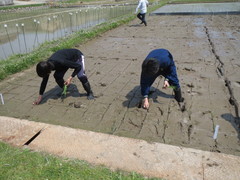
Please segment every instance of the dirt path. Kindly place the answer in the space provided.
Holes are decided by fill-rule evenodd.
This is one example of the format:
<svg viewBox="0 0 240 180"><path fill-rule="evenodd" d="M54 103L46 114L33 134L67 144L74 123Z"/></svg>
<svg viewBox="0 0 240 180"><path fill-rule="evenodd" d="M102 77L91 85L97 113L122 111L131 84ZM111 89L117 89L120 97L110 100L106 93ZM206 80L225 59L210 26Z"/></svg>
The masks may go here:
<svg viewBox="0 0 240 180"><path fill-rule="evenodd" d="M35 67L29 70L0 83L0 93L4 95L5 105L0 107L0 115L14 117L94 131L146 140L150 142L156 142L236 155L240 156L239 131L234 122L237 118L236 108L229 103L229 91L225 84L226 77L230 81L236 102L239 102L240 97L239 90L240 86L239 79L240 71L239 67L240 27L236 24L240 19L239 15L230 15L208 16L148 16L148 27L140 26L138 20L106 33L96 39L78 47L86 55L86 65L87 73L97 99L93 101L86 100L85 92L76 77L74 83L70 88L67 98L62 102L58 95L61 91L51 76L44 102L38 106L32 106L32 102L38 95L40 81L35 72ZM187 110L182 113L172 97L172 89L162 90L163 80L159 78L154 84L153 88L154 92L151 96L151 108L147 111L137 107L141 99L139 83L141 64L148 52L156 48L166 48L173 54L178 70L179 77L187 104ZM212 138L215 125L220 125L217 142Z"/></svg>

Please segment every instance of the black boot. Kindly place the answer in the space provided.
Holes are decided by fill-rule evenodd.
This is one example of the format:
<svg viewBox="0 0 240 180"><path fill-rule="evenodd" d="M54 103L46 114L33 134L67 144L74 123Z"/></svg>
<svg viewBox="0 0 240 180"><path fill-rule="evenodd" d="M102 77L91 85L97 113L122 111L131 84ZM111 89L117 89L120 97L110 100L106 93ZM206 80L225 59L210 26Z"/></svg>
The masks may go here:
<svg viewBox="0 0 240 180"><path fill-rule="evenodd" d="M94 96L90 86L90 83L89 82L85 82L87 83L83 84L83 87L87 93L87 97L89 100L94 99Z"/></svg>
<svg viewBox="0 0 240 180"><path fill-rule="evenodd" d="M181 110L181 111L185 111L185 104L183 96L182 98L181 88L180 87L175 89L174 88L174 93L175 97L174 97L178 103Z"/></svg>
<svg viewBox="0 0 240 180"><path fill-rule="evenodd" d="M175 94L174 98L175 98L177 102L183 102L184 100L184 98L182 98L181 88L179 87L180 88L175 88L174 91L174 96Z"/></svg>

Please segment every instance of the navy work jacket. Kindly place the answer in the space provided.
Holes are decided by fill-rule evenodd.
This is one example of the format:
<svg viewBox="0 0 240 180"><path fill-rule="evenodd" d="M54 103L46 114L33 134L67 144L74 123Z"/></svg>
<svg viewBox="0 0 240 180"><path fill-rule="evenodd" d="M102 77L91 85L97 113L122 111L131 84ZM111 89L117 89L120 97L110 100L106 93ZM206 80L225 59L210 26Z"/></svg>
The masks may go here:
<svg viewBox="0 0 240 180"><path fill-rule="evenodd" d="M142 71L141 75L141 79L140 82L141 88L141 92L142 96L146 97L149 95L150 89L151 86L157 77L161 75L167 79L169 80L169 84L175 86L179 88L180 87L178 78L175 64L173 58L171 54L168 50L164 49L156 49L152 51L151 51L145 59L144 61L146 61L150 58L154 58L158 60L159 64L159 70L157 74L150 76L145 75Z"/></svg>

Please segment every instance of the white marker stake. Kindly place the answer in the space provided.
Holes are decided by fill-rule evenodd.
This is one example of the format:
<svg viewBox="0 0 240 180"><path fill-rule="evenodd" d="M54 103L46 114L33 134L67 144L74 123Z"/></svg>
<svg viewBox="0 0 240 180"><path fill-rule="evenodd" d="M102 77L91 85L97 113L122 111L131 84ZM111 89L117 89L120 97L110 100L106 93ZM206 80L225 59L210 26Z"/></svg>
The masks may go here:
<svg viewBox="0 0 240 180"><path fill-rule="evenodd" d="M216 125L214 134L213 139L216 140L217 139L218 131L220 126L218 125Z"/></svg>
<svg viewBox="0 0 240 180"><path fill-rule="evenodd" d="M4 106L4 104L3 95L0 93L1 101Z"/></svg>

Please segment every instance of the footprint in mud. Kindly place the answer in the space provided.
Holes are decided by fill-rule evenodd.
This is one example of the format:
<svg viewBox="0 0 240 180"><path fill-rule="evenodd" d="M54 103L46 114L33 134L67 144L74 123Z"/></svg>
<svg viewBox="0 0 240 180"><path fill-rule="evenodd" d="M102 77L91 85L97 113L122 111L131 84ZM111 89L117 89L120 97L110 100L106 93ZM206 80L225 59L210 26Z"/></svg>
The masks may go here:
<svg viewBox="0 0 240 180"><path fill-rule="evenodd" d="M183 70L190 72L195 72L195 70L194 69L185 67Z"/></svg>
<svg viewBox="0 0 240 180"><path fill-rule="evenodd" d="M211 163L207 163L207 166L211 167L215 166L219 166L219 164L215 162Z"/></svg>
<svg viewBox="0 0 240 180"><path fill-rule="evenodd" d="M108 85L104 83L100 83L99 82L100 86L105 87Z"/></svg>
<svg viewBox="0 0 240 180"><path fill-rule="evenodd" d="M209 110L207 111L202 112L202 115L209 114L213 113Z"/></svg>
<svg viewBox="0 0 240 180"><path fill-rule="evenodd" d="M197 95L201 96L202 94L202 93L195 91L188 90L187 92L191 95Z"/></svg>
<svg viewBox="0 0 240 180"><path fill-rule="evenodd" d="M70 108L71 107L78 108L82 108L87 107L85 105L80 102L73 102L69 103Z"/></svg>
<svg viewBox="0 0 240 180"><path fill-rule="evenodd" d="M194 88L194 86L191 82L191 84L187 84L187 87L192 88Z"/></svg>
<svg viewBox="0 0 240 180"><path fill-rule="evenodd" d="M107 57L99 57L100 60L107 60Z"/></svg>
<svg viewBox="0 0 240 180"><path fill-rule="evenodd" d="M201 75L200 74L200 78L204 80L208 78L206 77L205 77Z"/></svg>

